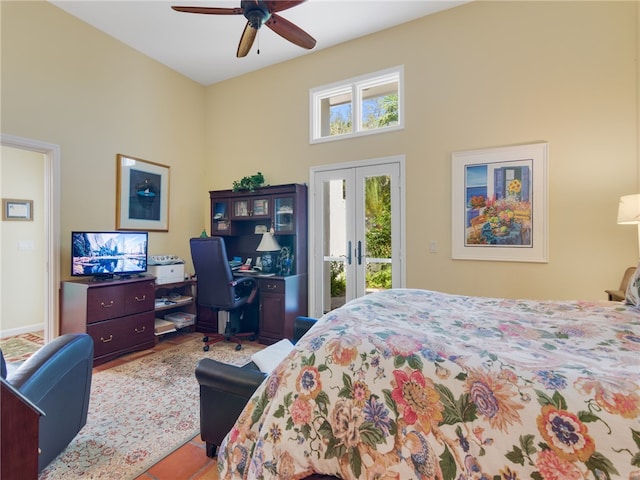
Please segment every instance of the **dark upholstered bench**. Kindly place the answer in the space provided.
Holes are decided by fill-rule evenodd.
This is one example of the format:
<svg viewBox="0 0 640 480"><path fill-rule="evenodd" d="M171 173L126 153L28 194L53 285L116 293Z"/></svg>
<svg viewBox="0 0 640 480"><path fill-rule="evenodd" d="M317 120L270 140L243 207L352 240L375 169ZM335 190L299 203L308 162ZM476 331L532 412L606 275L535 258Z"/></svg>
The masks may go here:
<svg viewBox="0 0 640 480"><path fill-rule="evenodd" d="M243 367L239 367L226 364L211 359L205 358L199 361L196 367L195 374L200 386L200 418L201 438L206 444L206 454L210 457L214 457L219 446L226 435L231 429L251 396L266 377L267 373L261 372L253 362ZM299 317L295 320L294 329L294 343L302 337L317 320L307 317Z"/></svg>

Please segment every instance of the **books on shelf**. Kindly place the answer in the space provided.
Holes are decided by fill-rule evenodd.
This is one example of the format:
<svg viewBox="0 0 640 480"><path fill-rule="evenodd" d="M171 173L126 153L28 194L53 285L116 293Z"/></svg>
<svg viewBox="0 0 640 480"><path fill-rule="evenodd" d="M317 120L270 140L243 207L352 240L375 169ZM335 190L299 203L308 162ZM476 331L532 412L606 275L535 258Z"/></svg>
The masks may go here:
<svg viewBox="0 0 640 480"><path fill-rule="evenodd" d="M192 296L178 296L176 297L163 297L155 299L155 308L175 306L190 303L194 300Z"/></svg>

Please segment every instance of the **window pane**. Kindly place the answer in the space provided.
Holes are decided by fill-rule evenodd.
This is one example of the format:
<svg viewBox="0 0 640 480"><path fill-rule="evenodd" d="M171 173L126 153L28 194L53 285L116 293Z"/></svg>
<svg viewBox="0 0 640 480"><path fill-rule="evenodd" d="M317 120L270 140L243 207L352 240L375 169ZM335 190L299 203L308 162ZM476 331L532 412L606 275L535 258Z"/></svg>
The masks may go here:
<svg viewBox="0 0 640 480"><path fill-rule="evenodd" d="M365 130L375 129L399 124L398 123L398 82L394 81L386 84L366 87L361 90L362 105L361 128Z"/></svg>
<svg viewBox="0 0 640 480"><path fill-rule="evenodd" d="M352 132L352 106L350 102L346 104L341 104L330 107L330 135L338 135Z"/></svg>
<svg viewBox="0 0 640 480"><path fill-rule="evenodd" d="M350 89L346 90L342 90L333 92L326 96L320 99L319 105L321 121L321 136L324 137L349 133L353 132L352 109L352 94Z"/></svg>

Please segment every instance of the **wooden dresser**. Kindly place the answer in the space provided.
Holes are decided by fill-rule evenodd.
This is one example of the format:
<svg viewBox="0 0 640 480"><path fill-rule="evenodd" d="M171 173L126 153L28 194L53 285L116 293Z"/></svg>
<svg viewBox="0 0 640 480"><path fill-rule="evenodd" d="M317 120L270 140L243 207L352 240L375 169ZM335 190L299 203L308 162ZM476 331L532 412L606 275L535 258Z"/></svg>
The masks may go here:
<svg viewBox="0 0 640 480"><path fill-rule="evenodd" d="M88 333L94 339L94 365L101 364L125 353L151 348L155 345L154 324L155 289L154 276L143 276L125 279L99 280L91 278L62 282L60 303L61 315L61 333Z"/></svg>

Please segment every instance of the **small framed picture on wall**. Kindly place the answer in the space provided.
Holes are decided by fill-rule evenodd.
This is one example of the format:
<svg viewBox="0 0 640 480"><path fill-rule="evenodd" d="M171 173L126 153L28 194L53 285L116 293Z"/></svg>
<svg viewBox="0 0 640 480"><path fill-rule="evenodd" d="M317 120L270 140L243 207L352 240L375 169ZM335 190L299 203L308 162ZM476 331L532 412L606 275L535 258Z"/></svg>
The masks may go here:
<svg viewBox="0 0 640 480"><path fill-rule="evenodd" d="M33 221L33 200L13 199L3 199L3 221Z"/></svg>

